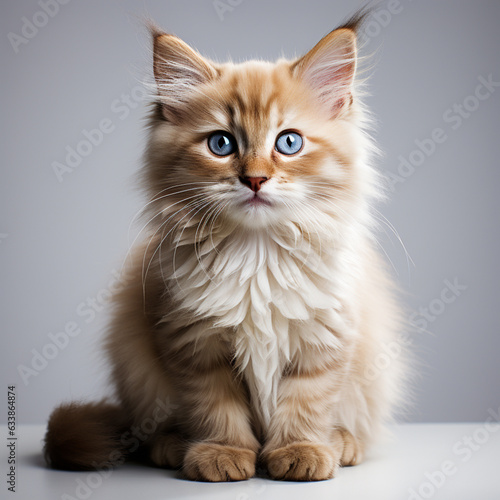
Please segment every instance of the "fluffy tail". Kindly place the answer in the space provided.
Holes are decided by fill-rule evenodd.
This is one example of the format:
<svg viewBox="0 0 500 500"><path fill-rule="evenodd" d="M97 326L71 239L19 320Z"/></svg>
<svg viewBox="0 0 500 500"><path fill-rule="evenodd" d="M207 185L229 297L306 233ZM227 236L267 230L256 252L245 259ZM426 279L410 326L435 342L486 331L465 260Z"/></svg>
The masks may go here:
<svg viewBox="0 0 500 500"><path fill-rule="evenodd" d="M122 436L126 431L130 424L124 416L124 410L118 406L103 402L86 404L72 403L64 404L56 408L50 416L45 441L44 454L47 462L52 468L67 470L90 470L117 465L125 460L127 451L122 441Z"/></svg>

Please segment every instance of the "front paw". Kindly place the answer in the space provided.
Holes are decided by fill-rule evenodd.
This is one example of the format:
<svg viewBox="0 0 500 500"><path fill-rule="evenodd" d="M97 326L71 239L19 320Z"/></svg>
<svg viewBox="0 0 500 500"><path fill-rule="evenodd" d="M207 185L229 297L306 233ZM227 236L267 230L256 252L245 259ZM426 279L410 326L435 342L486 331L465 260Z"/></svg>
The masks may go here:
<svg viewBox="0 0 500 500"><path fill-rule="evenodd" d="M334 449L324 444L307 442L298 442L265 453L264 460L267 465L268 471L271 477L275 479L295 481L316 481L329 479L333 478L338 468L340 457L335 454Z"/></svg>
<svg viewBox="0 0 500 500"><path fill-rule="evenodd" d="M184 458L183 471L188 478L194 480L217 482L226 481L236 481L248 479L254 476L255 472L256 453L248 449L226 446L213 443L204 443L202 442L191 445Z"/></svg>

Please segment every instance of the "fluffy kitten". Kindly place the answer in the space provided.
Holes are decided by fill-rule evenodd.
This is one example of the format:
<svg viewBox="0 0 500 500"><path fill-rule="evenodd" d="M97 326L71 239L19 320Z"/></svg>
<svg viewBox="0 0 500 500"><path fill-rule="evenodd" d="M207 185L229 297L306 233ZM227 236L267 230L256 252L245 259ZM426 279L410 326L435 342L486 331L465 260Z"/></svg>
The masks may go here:
<svg viewBox="0 0 500 500"><path fill-rule="evenodd" d="M380 434L380 423L387 416L401 380L396 359L373 377L375 359L395 337L399 319L383 264L375 250L369 204L378 193L375 174L369 162L370 140L364 131L365 115L356 90L357 51L356 36L358 21L354 20L326 35L307 55L292 61L218 64L205 59L177 37L154 30L154 72L158 94L151 120L144 179L149 201L146 207L148 235L134 251L123 288L115 297L115 312L106 343L119 403L67 404L56 409L50 418L45 447L47 462L59 469L87 469L119 463L139 447L159 466L180 468L189 479L214 481L239 480L253 477L258 460L274 479L321 480L333 477L339 465L359 464L369 443Z"/></svg>

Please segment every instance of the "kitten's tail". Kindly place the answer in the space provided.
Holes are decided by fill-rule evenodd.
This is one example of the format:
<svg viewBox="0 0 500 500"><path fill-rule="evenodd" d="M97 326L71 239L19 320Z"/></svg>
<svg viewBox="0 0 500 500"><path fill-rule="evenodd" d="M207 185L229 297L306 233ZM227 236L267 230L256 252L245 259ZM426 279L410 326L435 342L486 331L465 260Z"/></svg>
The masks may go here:
<svg viewBox="0 0 500 500"><path fill-rule="evenodd" d="M122 442L122 437L130 425L124 416L125 412L120 406L104 402L82 404L78 403L67 403L56 408L51 414L45 439L44 454L47 462L52 468L67 470L91 470L114 466L124 462L127 454L126 448Z"/></svg>

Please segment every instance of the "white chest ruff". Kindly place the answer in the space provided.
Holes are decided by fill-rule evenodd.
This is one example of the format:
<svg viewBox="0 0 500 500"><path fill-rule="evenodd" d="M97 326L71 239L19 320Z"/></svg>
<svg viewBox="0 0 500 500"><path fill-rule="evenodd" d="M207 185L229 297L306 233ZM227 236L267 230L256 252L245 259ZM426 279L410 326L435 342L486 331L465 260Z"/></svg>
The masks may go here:
<svg viewBox="0 0 500 500"><path fill-rule="evenodd" d="M254 408L265 428L268 424L277 401L279 380L285 366L305 343L335 347L339 347L339 339L331 332L343 327L339 313L340 305L336 297L335 281L331 279L333 262L327 266L312 245L290 249L266 235L254 236L242 235L239 239L234 239L221 251L212 255L207 255L199 261L186 261L176 272L175 276L179 287L176 295L200 318L212 318L214 326L224 328L234 348L236 364L246 379Z"/></svg>

